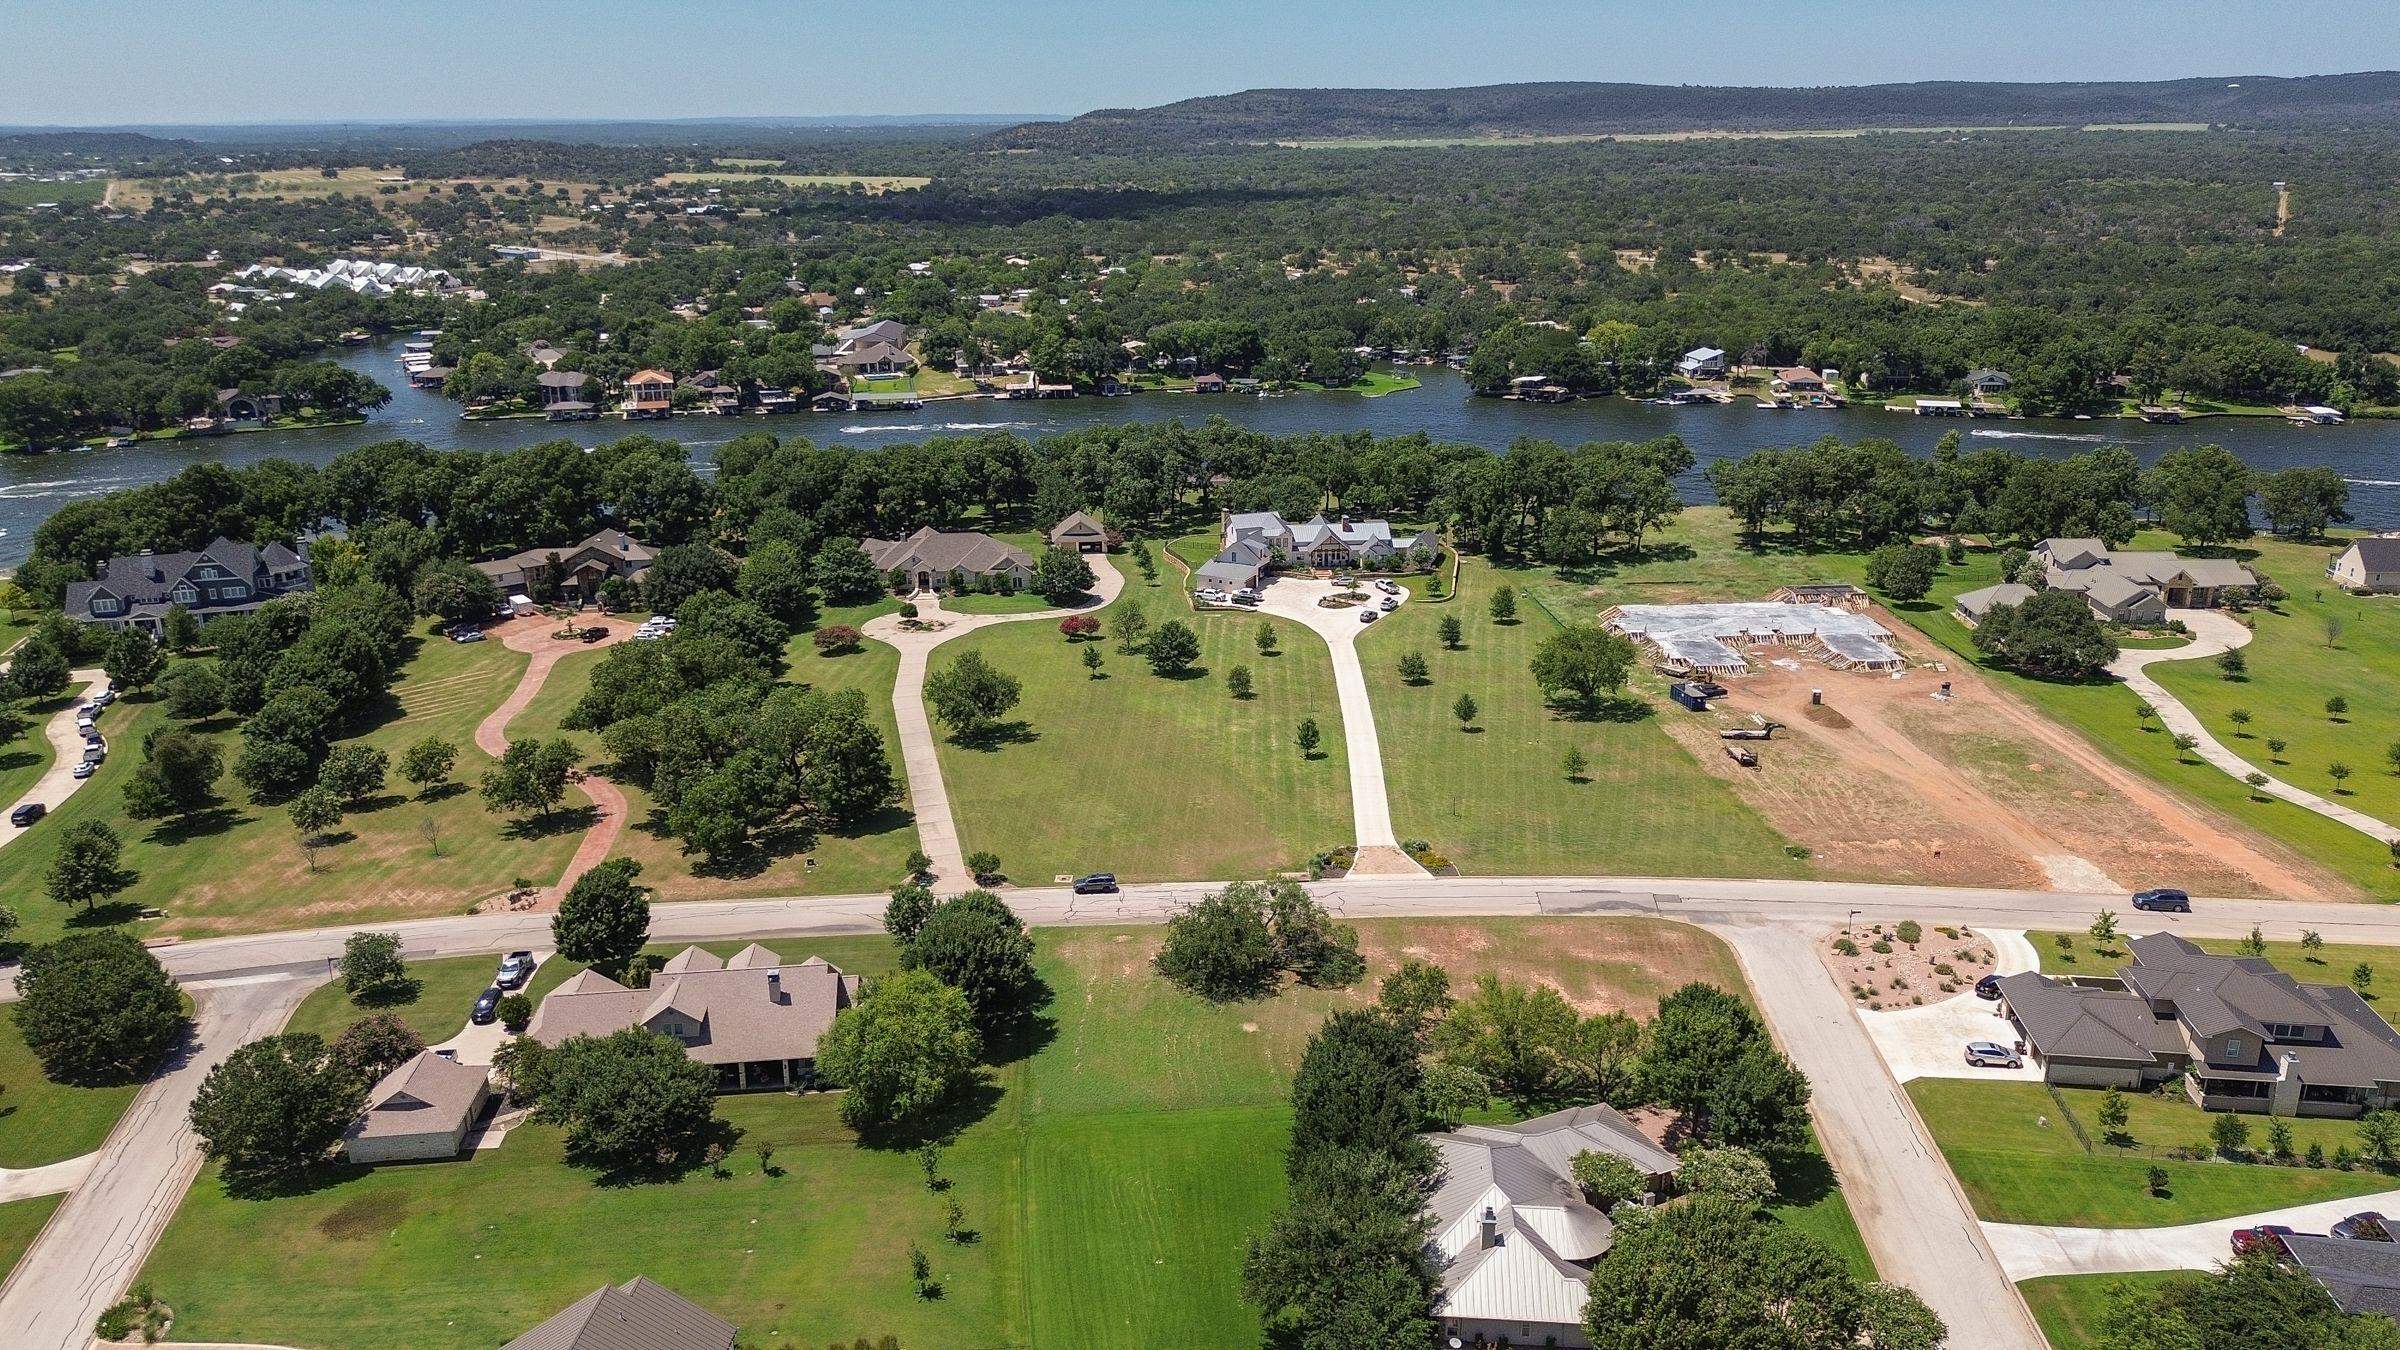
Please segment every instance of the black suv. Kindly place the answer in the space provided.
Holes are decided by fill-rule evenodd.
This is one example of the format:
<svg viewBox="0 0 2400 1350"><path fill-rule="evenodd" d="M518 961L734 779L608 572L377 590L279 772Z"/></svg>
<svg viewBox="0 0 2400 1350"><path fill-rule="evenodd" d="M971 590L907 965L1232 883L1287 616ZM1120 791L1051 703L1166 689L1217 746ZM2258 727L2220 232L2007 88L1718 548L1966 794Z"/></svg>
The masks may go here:
<svg viewBox="0 0 2400 1350"><path fill-rule="evenodd" d="M1097 873L1077 878L1073 884L1073 893L1078 894L1101 894L1118 892L1119 887L1116 879L1112 873Z"/></svg>
<svg viewBox="0 0 2400 1350"><path fill-rule="evenodd" d="M2131 906L2137 910L2190 913L2191 909L2189 896L2184 890L2169 888L2157 888L2136 893L2131 896Z"/></svg>
<svg viewBox="0 0 2400 1350"><path fill-rule="evenodd" d="M10 814L11 825L21 829L28 827L46 814L47 808L45 804L37 802L29 802L17 806Z"/></svg>

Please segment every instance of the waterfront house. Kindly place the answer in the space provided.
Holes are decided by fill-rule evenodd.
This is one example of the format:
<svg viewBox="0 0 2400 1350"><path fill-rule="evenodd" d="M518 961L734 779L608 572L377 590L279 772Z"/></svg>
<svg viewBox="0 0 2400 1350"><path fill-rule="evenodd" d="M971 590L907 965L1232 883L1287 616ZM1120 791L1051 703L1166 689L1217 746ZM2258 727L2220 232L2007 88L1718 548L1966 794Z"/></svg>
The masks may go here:
<svg viewBox="0 0 2400 1350"><path fill-rule="evenodd" d="M2231 597L2255 590L2259 581L2249 568L2234 560L2218 558L2187 558L2168 551L2113 551L2097 538L2056 538L2040 541L2032 550L2033 559L2043 567L2047 588L2082 591L2098 616L2109 621L2143 623L2164 622L2168 608L2213 608Z"/></svg>
<svg viewBox="0 0 2400 1350"><path fill-rule="evenodd" d="M881 573L900 576L903 589L938 591L954 587L956 578L987 578L1007 591L1022 590L1031 580L1033 559L1025 550L978 532L946 532L927 527L896 540L861 539L861 547Z"/></svg>
<svg viewBox="0 0 2400 1350"><path fill-rule="evenodd" d="M250 613L276 597L310 589L312 579L303 542L297 550L276 541L257 546L220 538L198 551L159 554L148 551L132 556L107 558L92 580L70 583L64 591L63 610L69 618L114 629L137 627L157 637L169 608L180 606L203 623L226 614Z"/></svg>
<svg viewBox="0 0 2400 1350"><path fill-rule="evenodd" d="M1362 566L1396 567L1408 564L1427 565L1439 557L1440 541L1432 530L1401 536L1384 520L1329 519L1321 514L1302 522L1292 522L1272 511L1225 513L1221 517L1222 546L1217 560L1247 562L1261 569L1271 565L1298 566L1327 572Z"/></svg>
<svg viewBox="0 0 2400 1350"><path fill-rule="evenodd" d="M473 563L474 568L492 580L505 597L529 594L540 576L555 575L558 601L572 605L596 602L602 586L613 577L637 577L649 567L655 556L653 550L619 529L602 529L579 543L563 547L551 546L530 548L507 557Z"/></svg>
<svg viewBox="0 0 2400 1350"><path fill-rule="evenodd" d="M2352 592L2379 594L2400 593L2400 536L2375 536L2354 541L2332 561L2327 570L2328 578Z"/></svg>
<svg viewBox="0 0 2400 1350"><path fill-rule="evenodd" d="M671 372L655 369L644 369L627 378L620 410L626 420L666 417L671 413L676 380Z"/></svg>
<svg viewBox="0 0 2400 1350"><path fill-rule="evenodd" d="M1726 354L1723 350L1710 347L1697 347L1685 353L1676 363L1676 372L1687 379L1700 380L1721 378L1726 373Z"/></svg>

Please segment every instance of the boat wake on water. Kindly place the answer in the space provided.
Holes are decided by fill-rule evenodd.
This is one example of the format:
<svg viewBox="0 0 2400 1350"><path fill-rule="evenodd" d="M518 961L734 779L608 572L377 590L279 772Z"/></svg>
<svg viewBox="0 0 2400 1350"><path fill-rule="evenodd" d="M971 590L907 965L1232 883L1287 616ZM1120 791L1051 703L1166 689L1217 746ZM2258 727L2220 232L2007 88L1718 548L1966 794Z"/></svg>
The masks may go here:
<svg viewBox="0 0 2400 1350"><path fill-rule="evenodd" d="M2098 443L2111 439L2100 434L2080 433L2056 433L1987 429L1972 429L1969 434L1974 437L1987 438L2023 439L2091 443Z"/></svg>

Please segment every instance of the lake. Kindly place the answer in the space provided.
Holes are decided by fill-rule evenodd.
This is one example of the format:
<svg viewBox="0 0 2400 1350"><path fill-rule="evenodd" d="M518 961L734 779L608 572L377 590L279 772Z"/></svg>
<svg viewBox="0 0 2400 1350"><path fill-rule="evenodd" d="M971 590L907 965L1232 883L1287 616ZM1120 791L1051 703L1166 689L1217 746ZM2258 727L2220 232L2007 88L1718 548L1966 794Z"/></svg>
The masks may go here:
<svg viewBox="0 0 2400 1350"><path fill-rule="evenodd" d="M557 439L597 445L636 430L680 440L705 467L718 444L750 431L873 447L973 431L1002 430L1029 439L1101 423L1201 420L1212 415L1271 435L1366 430L1387 436L1413 432L1499 451L1520 437L1544 438L1567 444L1682 436L1701 466L1763 447L1804 443L1831 433L1850 440L1878 435L1927 454L1946 431L1962 430L1969 445L2002 444L2030 452L2065 455L2110 441L2127 444L2146 462L2176 447L2214 443L2227 447L2261 470L2320 463L2334 468L2353 484L2352 512L2364 527L2400 530L2400 421L2361 421L2338 427L2294 427L2275 419L2222 418L2169 427L2130 421L1960 421L1895 414L1873 409L1768 411L1745 402L1666 408L1614 398L1551 406L1471 397L1460 374L1443 367L1414 369L1424 387L1373 399L1335 392L1271 397L1162 395L1034 401L977 401L937 404L914 412L738 418L684 417L667 423L470 421L458 417L456 404L405 384L394 343L343 351L338 360L393 387L393 400L360 426L252 433L48 456L0 456L0 567L22 561L38 523L67 501L166 478L202 459L237 465L277 457L322 464L344 450L396 437L446 449L504 449ZM1679 485L1689 501L1708 500L1697 470Z"/></svg>

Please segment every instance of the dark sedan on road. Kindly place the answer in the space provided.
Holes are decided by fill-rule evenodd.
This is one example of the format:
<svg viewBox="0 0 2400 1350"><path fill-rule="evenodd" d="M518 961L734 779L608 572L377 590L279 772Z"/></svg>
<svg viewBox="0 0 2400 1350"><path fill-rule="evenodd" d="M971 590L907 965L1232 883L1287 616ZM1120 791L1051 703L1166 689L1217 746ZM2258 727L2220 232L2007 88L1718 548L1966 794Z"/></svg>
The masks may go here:
<svg viewBox="0 0 2400 1350"><path fill-rule="evenodd" d="M1119 887L1116 879L1112 873L1096 873L1075 879L1073 886L1074 894L1102 894L1119 892Z"/></svg>
<svg viewBox="0 0 2400 1350"><path fill-rule="evenodd" d="M2130 903L2137 910L2187 913L2191 912L2190 898L2184 890L2171 888L2157 888L2138 892L2131 896Z"/></svg>
<svg viewBox="0 0 2400 1350"><path fill-rule="evenodd" d="M497 1005L502 997L502 991L496 987L488 987L477 999L472 1010L470 1020L473 1025L489 1025L497 1019Z"/></svg>

